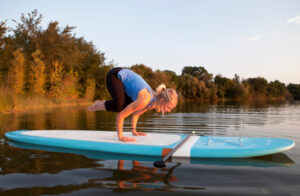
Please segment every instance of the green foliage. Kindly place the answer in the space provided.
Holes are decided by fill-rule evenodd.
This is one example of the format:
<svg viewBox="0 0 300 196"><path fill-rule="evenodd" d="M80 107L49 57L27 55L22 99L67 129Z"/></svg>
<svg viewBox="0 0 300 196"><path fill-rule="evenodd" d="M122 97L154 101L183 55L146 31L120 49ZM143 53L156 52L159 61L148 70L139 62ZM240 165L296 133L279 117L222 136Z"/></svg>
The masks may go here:
<svg viewBox="0 0 300 196"><path fill-rule="evenodd" d="M185 76L181 76L179 80L179 90L183 96L184 97L190 99L209 99L210 94L209 90L206 86L205 82L201 80L200 80L196 77L191 77L184 75Z"/></svg>
<svg viewBox="0 0 300 196"><path fill-rule="evenodd" d="M208 74L207 70L203 67L189 66L187 66L183 68L182 71L182 75L188 75L190 76L199 78L199 79L204 77L204 75Z"/></svg>
<svg viewBox="0 0 300 196"><path fill-rule="evenodd" d="M178 86L180 91L183 96L188 98L191 99L209 99L213 100L217 98L217 88L215 84L213 83L212 78L213 75L209 73L208 72L204 67L195 67L187 66L183 68L181 76L179 80Z"/></svg>
<svg viewBox="0 0 300 196"><path fill-rule="evenodd" d="M300 84L294 84L290 83L287 87L287 88L292 95L295 100L300 100Z"/></svg>
<svg viewBox="0 0 300 196"><path fill-rule="evenodd" d="M187 67L184 67L182 71L182 75L187 75L191 77L196 77L200 80L202 80L206 82L207 83L211 81L213 77L213 75L209 73L208 72L205 68L200 66L201 67L192 66L194 67L190 66L185 66Z"/></svg>
<svg viewBox="0 0 300 196"><path fill-rule="evenodd" d="M244 86L244 85L240 83L239 75L235 74L235 78L234 79L230 79L222 76L221 75L217 75L214 79L214 83L217 85L218 89L218 90L217 94L219 98L234 98L232 99L241 98L246 98L247 96L247 91Z"/></svg>
<svg viewBox="0 0 300 196"><path fill-rule="evenodd" d="M273 81L275 82L270 82L267 89L268 95L272 97L277 97L284 96L286 91L286 87L284 83L282 83L277 80Z"/></svg>
<svg viewBox="0 0 300 196"><path fill-rule="evenodd" d="M214 79L214 83L217 85L218 89L218 90L217 94L219 98L223 98L228 97L229 89L231 89L233 85L232 81L229 79L225 77L220 76L222 75L216 75Z"/></svg>
<svg viewBox="0 0 300 196"><path fill-rule="evenodd" d="M164 73L168 76L170 81L177 87L179 83L179 79L175 72L169 70L165 70Z"/></svg>
<svg viewBox="0 0 300 196"><path fill-rule="evenodd" d="M109 72L112 67L113 69L113 65L105 65L107 66L102 66L97 69L95 80L96 80L96 87L95 98L98 99L106 99L110 98L110 95L106 87L106 76L108 72Z"/></svg>
<svg viewBox="0 0 300 196"><path fill-rule="evenodd" d="M255 78L251 78L247 79L244 83L244 85L248 86L249 84L250 88L251 93L254 93L258 95L266 96L267 94L268 83L266 79L262 77L257 77Z"/></svg>
<svg viewBox="0 0 300 196"><path fill-rule="evenodd" d="M151 68L143 64L137 64L130 67L130 69L136 73L137 73L142 77L143 77L148 84L154 89L156 89L156 87L162 83L164 83L168 88L172 88L176 89L178 84L178 77L175 72L174 72L167 70L164 71L156 70L154 73Z"/></svg>

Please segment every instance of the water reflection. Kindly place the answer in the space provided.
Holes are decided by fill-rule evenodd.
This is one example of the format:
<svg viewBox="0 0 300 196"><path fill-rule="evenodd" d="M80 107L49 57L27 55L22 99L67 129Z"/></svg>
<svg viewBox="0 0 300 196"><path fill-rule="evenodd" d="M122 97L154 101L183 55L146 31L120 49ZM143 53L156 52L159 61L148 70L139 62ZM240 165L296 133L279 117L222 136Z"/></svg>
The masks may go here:
<svg viewBox="0 0 300 196"><path fill-rule="evenodd" d="M91 189L108 189L116 192L149 191L157 190L164 191L176 191L177 186L172 186L171 182L178 180L173 174L173 170L179 165L176 165L168 169L158 169L145 166L136 161L132 161L132 165L129 169L127 164L124 168L124 161L119 159L117 168L106 168L99 166L97 168L89 169L81 169L65 170L59 173L51 174L40 173L39 175L23 174L22 173L16 174L10 174L6 175L6 181L2 181L0 188L1 195L29 195L52 194L57 194L70 193L75 191ZM4 176L0 176L0 180L2 180Z"/></svg>
<svg viewBox="0 0 300 196"><path fill-rule="evenodd" d="M0 158L0 174L3 175L17 173L35 174L44 173L54 174L66 170L78 168L88 168L98 166L98 165L95 161L79 155L74 154L54 153L56 151L44 151L43 148L37 148L33 151L24 150L26 144L23 144L24 148L20 148L22 145L18 147L14 147L13 145L3 144L0 149L1 149Z"/></svg>
<svg viewBox="0 0 300 196"><path fill-rule="evenodd" d="M88 180L91 183L99 184L102 186L109 188L113 188L117 187L118 189L141 190L145 191L158 190L156 189L163 190L168 190L174 187L169 183L178 179L172 174L174 169L180 165L180 163L168 169L160 169L152 167L147 167L143 165L138 161L132 161L132 165L130 169L124 168L124 160L118 160L118 165L117 170L111 169L98 168L98 170L108 170L112 171L112 176L107 178L93 179Z"/></svg>

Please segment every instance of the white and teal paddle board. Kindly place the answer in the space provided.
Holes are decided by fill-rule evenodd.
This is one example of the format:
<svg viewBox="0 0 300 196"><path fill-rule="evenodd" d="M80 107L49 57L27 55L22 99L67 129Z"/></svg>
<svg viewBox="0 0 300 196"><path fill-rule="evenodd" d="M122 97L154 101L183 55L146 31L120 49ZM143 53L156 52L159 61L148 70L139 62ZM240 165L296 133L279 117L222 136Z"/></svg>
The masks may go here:
<svg viewBox="0 0 300 196"><path fill-rule="evenodd" d="M165 156L169 152L179 143L188 135L182 134L150 133L146 136L141 136L135 137L129 132L124 132L124 136L127 136L136 138L136 142L125 143L118 140L116 132L108 131L100 131L56 130L22 130L4 133L6 137L14 141L37 145L65 148L77 150L85 150L128 155L154 156L159 157ZM228 158L249 157L260 156L278 153L293 148L295 144L292 140L279 138L266 138L244 137L203 136L192 135L172 156L174 158Z"/></svg>

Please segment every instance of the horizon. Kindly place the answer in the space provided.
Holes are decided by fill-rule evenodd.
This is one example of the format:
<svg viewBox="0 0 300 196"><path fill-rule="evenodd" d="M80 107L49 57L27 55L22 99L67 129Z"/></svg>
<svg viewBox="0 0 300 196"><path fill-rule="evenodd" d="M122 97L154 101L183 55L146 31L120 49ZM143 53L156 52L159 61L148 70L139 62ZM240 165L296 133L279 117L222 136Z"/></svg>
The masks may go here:
<svg viewBox="0 0 300 196"><path fill-rule="evenodd" d="M12 19L19 21L22 13L26 15L35 9L43 15L42 26L44 30L50 21L58 21L60 27L68 25L77 27L72 32L89 42L93 42L98 51L105 53L108 62L112 60L116 66L129 67L136 64L143 64L149 67L154 71L158 69L174 71L177 75L181 75L182 67L191 66L203 67L214 76L220 74L225 77L232 79L236 73L243 79L259 77L263 77L269 82L277 80L286 84L293 83L299 84L300 62L300 2L295 0L281 1L275 1L271 0L263 1L256 0L252 1L195 1L138 1L134 0L128 1L87 1L83 2L77 1L65 1L58 3L49 0L41 1L32 0L24 2L20 0L14 0L4 3L0 10L1 14L0 21L7 21L7 26L14 27Z"/></svg>

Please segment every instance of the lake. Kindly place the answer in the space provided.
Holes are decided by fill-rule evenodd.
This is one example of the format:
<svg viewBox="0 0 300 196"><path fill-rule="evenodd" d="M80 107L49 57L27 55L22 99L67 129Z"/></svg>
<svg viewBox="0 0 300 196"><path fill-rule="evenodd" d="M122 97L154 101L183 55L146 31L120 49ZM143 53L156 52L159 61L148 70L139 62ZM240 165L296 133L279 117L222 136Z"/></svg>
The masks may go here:
<svg viewBox="0 0 300 196"><path fill-rule="evenodd" d="M143 195L143 196L156 194L163 195L278 195L300 195L300 102L266 101L262 102L222 102L217 104L199 103L181 103L173 112L163 115L150 111L141 116L138 125L138 130L148 132L187 133L194 131L198 135L246 136L253 137L277 137L295 140L296 145L293 149L277 154L253 158L233 159L198 159L192 163L184 162L169 162L166 168L155 168L152 161L138 160L106 154L87 152L73 152L66 149L54 149L13 143L4 137L4 133L13 130L32 129L102 130L115 131L115 113L103 112L86 112L85 107L59 108L13 113L0 113L0 196L23 195ZM124 131L130 131L130 118L124 122Z"/></svg>

